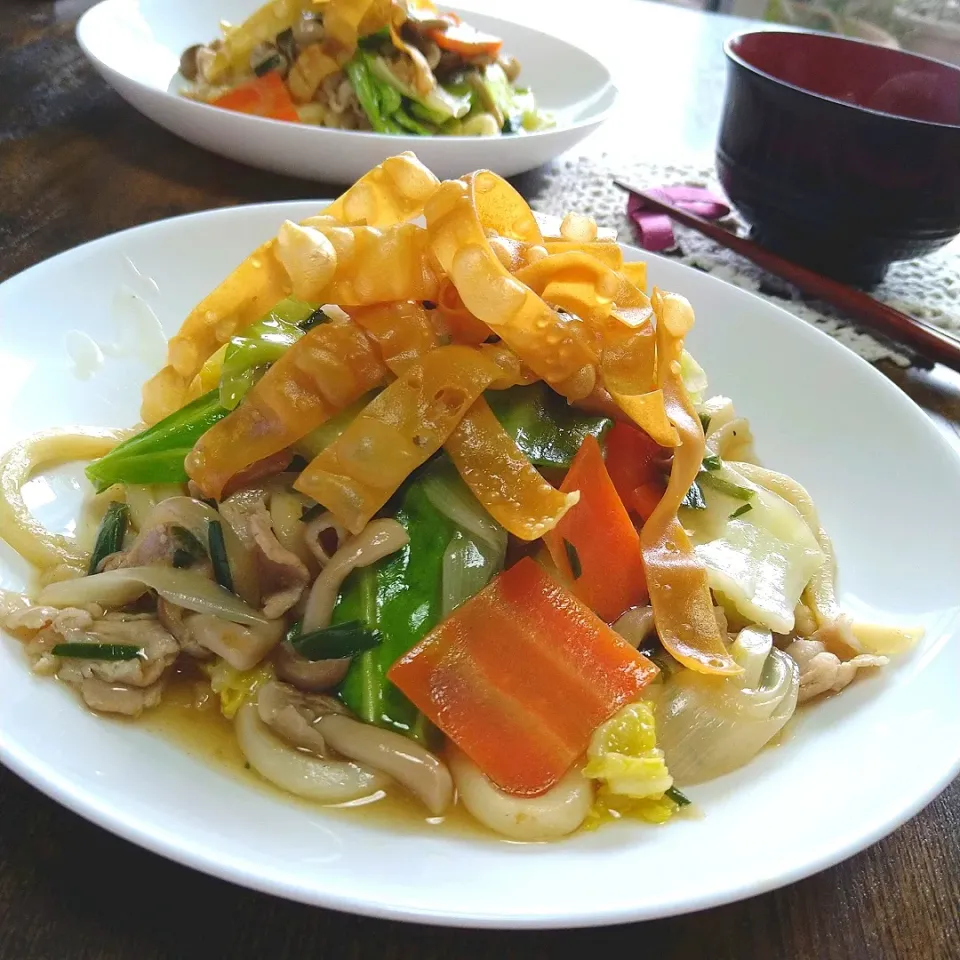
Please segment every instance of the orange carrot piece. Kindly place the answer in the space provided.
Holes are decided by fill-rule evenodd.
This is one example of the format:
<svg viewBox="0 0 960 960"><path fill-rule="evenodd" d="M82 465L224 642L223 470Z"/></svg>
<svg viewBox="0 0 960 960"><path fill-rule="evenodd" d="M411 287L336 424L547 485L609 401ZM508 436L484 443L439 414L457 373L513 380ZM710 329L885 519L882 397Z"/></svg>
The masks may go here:
<svg viewBox="0 0 960 960"><path fill-rule="evenodd" d="M570 508L553 530L543 536L555 565L571 579L573 592L603 619L610 623L630 607L646 603L647 595L639 536L605 466L597 439L589 435L580 447L560 488L563 493L580 491L580 502Z"/></svg>
<svg viewBox="0 0 960 960"><path fill-rule="evenodd" d="M659 464L662 457L668 453L639 428L623 422L616 422L605 438L605 462L608 473L623 503L632 509L631 498L637 487L664 478L664 472Z"/></svg>
<svg viewBox="0 0 960 960"><path fill-rule="evenodd" d="M627 502L630 508L645 522L653 513L663 496L666 488L666 483L662 481L651 481L636 488L631 494Z"/></svg>
<svg viewBox="0 0 960 960"><path fill-rule="evenodd" d="M551 578L531 557L524 557L446 619L388 671L388 678L500 788L515 795L539 796L560 780L585 750L594 729L637 695L656 673L656 667Z"/></svg>
<svg viewBox="0 0 960 960"><path fill-rule="evenodd" d="M426 30L427 34L441 49L457 53L464 57L471 57L484 55L495 56L503 45L502 39L480 31L462 22L458 16L452 12L443 14L441 18L450 24L446 29L436 29Z"/></svg>
<svg viewBox="0 0 960 960"><path fill-rule="evenodd" d="M271 71L263 76L255 78L236 87L210 102L212 106L268 118L293 122L299 122L299 116L288 90L282 78L277 72Z"/></svg>

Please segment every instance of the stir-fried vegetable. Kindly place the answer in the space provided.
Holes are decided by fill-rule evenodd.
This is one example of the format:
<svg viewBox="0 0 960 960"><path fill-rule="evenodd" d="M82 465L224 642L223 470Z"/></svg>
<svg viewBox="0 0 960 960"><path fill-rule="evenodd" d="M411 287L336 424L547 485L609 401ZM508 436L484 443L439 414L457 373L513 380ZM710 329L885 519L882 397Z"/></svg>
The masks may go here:
<svg viewBox="0 0 960 960"><path fill-rule="evenodd" d="M639 487L652 483L658 484L662 492L666 485L664 477L664 457L669 453L638 428L626 423L618 422L613 425L605 439L605 464L611 480L620 498L626 506L631 507L634 493Z"/></svg>
<svg viewBox="0 0 960 960"><path fill-rule="evenodd" d="M502 39L478 30L466 24L455 13L447 12L441 17L449 24L442 28L438 27L428 30L427 35L442 49L457 53L464 57L495 56L502 46Z"/></svg>
<svg viewBox="0 0 960 960"><path fill-rule="evenodd" d="M221 368L220 391L220 403L226 410L233 410L268 366L281 357L284 352L304 335L304 331L297 323L314 313L308 305L304 305L308 312L296 320L287 320L276 310L231 339L225 350Z"/></svg>
<svg viewBox="0 0 960 960"><path fill-rule="evenodd" d="M369 73L382 84L389 87L423 109L413 111L419 119L436 124L441 124L451 119L462 118L469 112L472 102L469 92L458 96L437 83L423 91L398 76L387 60L381 56L367 55L365 59Z"/></svg>
<svg viewBox="0 0 960 960"><path fill-rule="evenodd" d="M680 373L680 359L683 339L693 323L693 310L684 298L655 291L652 301L657 314L657 377L668 417L679 435L680 443L676 448L667 489L641 529L641 541L646 579L661 642L672 655L691 670L723 676L739 673L740 669L727 651L715 618L706 569L694 552L690 539L677 517L677 510L701 468L705 446L702 428L686 392Z"/></svg>
<svg viewBox="0 0 960 960"><path fill-rule="evenodd" d="M393 516L408 532L409 542L402 549L371 566L354 572L346 581L333 615L334 624L358 620L383 635L383 643L354 659L341 689L341 698L361 719L408 733L419 733L418 712L386 676L390 667L440 621L443 611L443 568L445 553L457 528L446 514L433 505L421 483L412 482L405 489Z"/></svg>
<svg viewBox="0 0 960 960"><path fill-rule="evenodd" d="M359 619L340 623L306 633L296 633L291 640L291 644L297 652L307 660L313 661L351 657L374 648L382 642L383 638L379 632L366 626Z"/></svg>
<svg viewBox="0 0 960 960"><path fill-rule="evenodd" d="M561 492L579 491L580 499L544 538L554 562L560 571L570 577L574 594L606 621L612 622L630 607L645 604L647 597L639 536L608 474L598 442L593 436L587 435L561 486ZM571 560L570 547L576 558L576 570Z"/></svg>
<svg viewBox="0 0 960 960"><path fill-rule="evenodd" d="M174 605L200 613L205 613L233 623L256 625L267 622L263 616L239 598L197 571L175 569L158 566L143 566L116 569L77 579L58 581L45 586L37 595L38 603L61 607L82 607L95 603L110 607L120 607L136 600L150 589Z"/></svg>
<svg viewBox="0 0 960 960"><path fill-rule="evenodd" d="M486 399L497 418L525 456L537 467L569 468L587 435L603 441L613 424L612 419L585 413L571 406L544 384L539 382L528 386L516 386L505 390L488 392Z"/></svg>
<svg viewBox="0 0 960 960"><path fill-rule="evenodd" d="M56 656L81 659L89 659L107 661L122 661L135 659L143 654L142 648L134 644L123 644L88 642L67 642L56 644L52 649L52 653Z"/></svg>
<svg viewBox="0 0 960 960"><path fill-rule="evenodd" d="M497 419L484 399L480 398L473 405L447 440L445 447L461 475L475 495L495 520L515 536L525 540L537 539L553 527L577 501L579 494L574 491L558 491L541 476Z"/></svg>
<svg viewBox="0 0 960 960"><path fill-rule="evenodd" d="M120 443L106 455L88 465L84 472L98 493L115 483L151 484L187 482L184 460L194 445L213 425L226 416L228 411L221 406L218 391L214 390L202 396L140 433Z"/></svg>
<svg viewBox="0 0 960 960"><path fill-rule="evenodd" d="M603 780L611 793L638 799L661 796L672 786L673 780L668 771L663 751L657 748L653 706L649 702L640 701L626 706L594 731L587 751L588 761L583 774L591 778Z"/></svg>
<svg viewBox="0 0 960 960"><path fill-rule="evenodd" d="M129 517L129 508L125 503L114 501L109 504L100 525L88 567L88 574L96 573L102 561L108 556L119 551L122 547Z"/></svg>
<svg viewBox="0 0 960 960"><path fill-rule="evenodd" d="M511 793L530 796L542 793L558 782L584 750L594 729L638 693L655 674L655 667L553 580L531 558L523 558L445 620L391 668L387 676L498 786Z"/></svg>
<svg viewBox="0 0 960 960"><path fill-rule="evenodd" d="M287 87L279 73L271 71L234 87L209 103L214 106L233 111L250 114L266 118L291 122L299 122L299 116Z"/></svg>
<svg viewBox="0 0 960 960"><path fill-rule="evenodd" d="M211 520L208 524L208 548L216 581L225 589L232 592L234 588L233 579L228 559L222 522L218 520Z"/></svg>

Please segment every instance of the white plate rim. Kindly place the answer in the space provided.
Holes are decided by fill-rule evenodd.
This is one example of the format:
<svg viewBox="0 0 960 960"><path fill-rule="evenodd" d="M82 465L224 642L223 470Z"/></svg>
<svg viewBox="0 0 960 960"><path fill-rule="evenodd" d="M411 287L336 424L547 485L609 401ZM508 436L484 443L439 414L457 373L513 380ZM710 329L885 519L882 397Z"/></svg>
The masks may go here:
<svg viewBox="0 0 960 960"><path fill-rule="evenodd" d="M854 855L896 830L931 802L960 774L960 741L944 754L940 774L894 815L855 835L831 852L789 870L673 905L670 909L626 908L599 913L595 910L564 916L532 916L466 915L424 907L410 908L339 895L334 889L311 893L291 882L266 878L223 857L218 859L186 846L175 831L158 824L146 825L104 804L94 792L79 788L49 764L26 755L0 727L0 763L59 804L95 824L150 851L214 877L286 899L363 916L440 926L497 929L558 929L606 926L681 915L742 900L776 889L814 875ZM293 216L312 204L322 205L329 201L291 200L210 209L152 221L109 234L61 252L3 281L0 287L14 289L41 268L48 269L67 258L86 256L129 235L212 217L226 220L247 213L270 212ZM918 429L923 429L936 447L947 451L959 469L957 455L922 409L877 369L821 331L749 291L734 287L734 295L761 303L772 321L793 326L829 350L843 351L849 361L858 364L877 387L912 407ZM700 276L712 288L733 288L724 281L627 244L620 244L648 261L659 261ZM943 625L944 636L956 642L960 627L960 611Z"/></svg>

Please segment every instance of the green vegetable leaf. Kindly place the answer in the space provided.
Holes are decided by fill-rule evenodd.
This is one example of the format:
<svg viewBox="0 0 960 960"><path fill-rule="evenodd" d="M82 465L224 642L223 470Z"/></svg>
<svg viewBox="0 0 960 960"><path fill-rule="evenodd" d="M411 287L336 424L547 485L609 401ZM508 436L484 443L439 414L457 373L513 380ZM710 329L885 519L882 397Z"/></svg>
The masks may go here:
<svg viewBox="0 0 960 960"><path fill-rule="evenodd" d="M355 657L340 690L340 697L361 719L414 736L424 727L416 709L384 675L395 661L410 650L442 618L442 575L444 554L456 528L452 522L431 504L420 484L414 480L403 488L393 516L406 530L411 540L402 549L370 566L354 571L345 583L332 617L334 625L357 620L382 634L382 644Z"/></svg>
<svg viewBox="0 0 960 960"><path fill-rule="evenodd" d="M126 503L118 502L111 502L107 508L100 525L88 567L88 575L95 574L101 562L108 556L121 550L129 518L129 509Z"/></svg>
<svg viewBox="0 0 960 960"><path fill-rule="evenodd" d="M751 500L754 495L754 491L748 488L732 482L712 472L700 472L699 477L699 482L717 491L733 498L745 501Z"/></svg>
<svg viewBox="0 0 960 960"><path fill-rule="evenodd" d="M52 653L57 656L68 658L116 661L132 660L142 655L142 648L133 644L116 644L92 642L68 642L55 645L52 649Z"/></svg>
<svg viewBox="0 0 960 960"><path fill-rule="evenodd" d="M664 792L666 796L680 807L684 807L690 805L691 803L690 799L682 792L677 788L672 786Z"/></svg>
<svg viewBox="0 0 960 960"><path fill-rule="evenodd" d="M291 640L291 644L297 652L307 659L313 661L351 657L379 646L384 639L378 630L369 628L361 620L345 621L322 629L299 634Z"/></svg>
<svg viewBox="0 0 960 960"><path fill-rule="evenodd" d="M708 430L710 425L711 419L710 415L702 413L698 415L703 429L704 433Z"/></svg>
<svg viewBox="0 0 960 960"><path fill-rule="evenodd" d="M210 520L208 524L208 544L209 554L212 562L215 579L222 587L230 592L234 591L233 579L228 560L222 524L220 520Z"/></svg>
<svg viewBox="0 0 960 960"><path fill-rule="evenodd" d="M567 558L570 565L573 578L575 580L579 579L582 574L582 567L577 550L574 545L564 538L563 543Z"/></svg>
<svg viewBox="0 0 960 960"><path fill-rule="evenodd" d="M586 436L593 435L601 442L613 423L611 419L585 413L571 406L544 383L539 382L528 386L517 386L504 390L486 392L485 398L502 425L533 464L539 467L569 467Z"/></svg>
<svg viewBox="0 0 960 960"><path fill-rule="evenodd" d="M98 493L115 483L136 484L171 483L185 483L188 478L184 468L184 461L201 435L229 412L219 404L219 390L212 390L147 429L117 445L110 453L88 465L84 472Z"/></svg>
<svg viewBox="0 0 960 960"><path fill-rule="evenodd" d="M276 307L270 314L246 328L239 335L232 337L224 355L220 385L220 403L227 410L234 409L267 368L281 356L305 334L298 324L282 318ZM279 308L284 311L286 301Z"/></svg>
<svg viewBox="0 0 960 960"><path fill-rule="evenodd" d="M335 440L380 391L380 387L365 394L352 404L342 410L295 443L296 449L303 453L308 461L313 459Z"/></svg>
<svg viewBox="0 0 960 960"><path fill-rule="evenodd" d="M722 461L720 457L716 455L705 455L702 462L704 469L711 471L719 470L722 466Z"/></svg>
<svg viewBox="0 0 960 960"><path fill-rule="evenodd" d="M387 121L391 112L384 113L378 84L371 74L364 54L358 52L343 68L374 131L379 132L389 132ZM399 107L400 101L399 94L394 90L397 100L396 106Z"/></svg>
<svg viewBox="0 0 960 960"><path fill-rule="evenodd" d="M752 510L752 503L745 503L730 514L728 519L734 519L743 515Z"/></svg>

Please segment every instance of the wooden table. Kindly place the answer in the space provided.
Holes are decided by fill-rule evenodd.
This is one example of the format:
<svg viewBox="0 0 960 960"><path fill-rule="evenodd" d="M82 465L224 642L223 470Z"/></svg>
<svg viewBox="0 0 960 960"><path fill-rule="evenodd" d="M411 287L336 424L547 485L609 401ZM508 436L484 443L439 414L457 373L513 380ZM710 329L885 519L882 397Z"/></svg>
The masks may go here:
<svg viewBox="0 0 960 960"><path fill-rule="evenodd" d="M521 960L559 956L570 949L596 956L700 959L960 958L960 780L908 824L848 862L783 890L700 914L627 927L556 933L508 933L443 930L362 919L292 904L233 887L146 853L67 812L0 768L0 959L210 958L319 957L389 960ZM4 0L0 17L0 280L73 245L135 224L199 209L257 201L331 195L334 188L269 175L222 160L180 141L128 108L87 66L73 39L73 23L92 0ZM625 96L617 117L586 145L595 154L628 137L669 159L711 147L722 95L722 39L746 22L627 0L610 0L606 29L558 14L550 24L579 37L612 65ZM932 415L956 442L960 420L960 380L950 373L882 368ZM825 816L843 797L797 797L797 809ZM523 190L536 183L536 173L517 181ZM637 117L645 121L647 137L639 135ZM515 3L528 16L532 7Z"/></svg>

